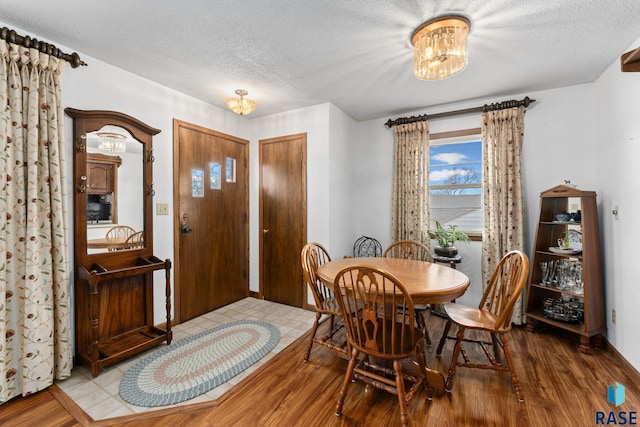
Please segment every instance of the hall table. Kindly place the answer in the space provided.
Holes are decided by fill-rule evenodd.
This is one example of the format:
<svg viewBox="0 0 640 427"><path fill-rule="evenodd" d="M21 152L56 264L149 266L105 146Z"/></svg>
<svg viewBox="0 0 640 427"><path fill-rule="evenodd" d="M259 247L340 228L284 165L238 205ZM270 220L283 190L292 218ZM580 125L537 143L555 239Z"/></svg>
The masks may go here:
<svg viewBox="0 0 640 427"><path fill-rule="evenodd" d="M421 261L381 257L366 257L362 258L347 258L334 260L324 264L318 268L317 275L331 289L336 276L342 269L359 265L378 267L392 274L400 280L410 295L415 305L422 304L438 304L456 299L465 293L470 283L469 278L463 273L447 266ZM430 384L433 389L442 391L444 387L444 376L438 371L428 368L427 369Z"/></svg>

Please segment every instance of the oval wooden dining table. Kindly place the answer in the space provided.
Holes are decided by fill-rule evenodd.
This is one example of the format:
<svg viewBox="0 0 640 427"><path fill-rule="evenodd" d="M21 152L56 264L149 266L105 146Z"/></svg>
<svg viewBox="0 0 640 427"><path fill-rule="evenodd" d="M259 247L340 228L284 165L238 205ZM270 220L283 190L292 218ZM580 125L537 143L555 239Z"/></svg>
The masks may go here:
<svg viewBox="0 0 640 427"><path fill-rule="evenodd" d="M413 260L381 257L366 257L362 258L345 258L331 261L319 267L317 273L319 278L332 289L335 277L342 269L358 265L366 265L381 268L392 274L399 279L407 290L415 304L437 304L454 300L465 293L470 283L469 278L463 273L458 270L439 264Z"/></svg>
<svg viewBox="0 0 640 427"><path fill-rule="evenodd" d="M346 258L334 260L324 264L318 268L317 275L328 287L333 288L334 281L339 272L345 268L360 265L377 267L385 270L399 279L407 290L415 304L436 304L451 301L463 295L469 286L470 280L466 275L458 270L439 264L413 260L381 257L364 257L362 258ZM427 372L430 385L434 390L444 391L444 375L436 370L427 367ZM372 401L373 391L367 387L365 400Z"/></svg>

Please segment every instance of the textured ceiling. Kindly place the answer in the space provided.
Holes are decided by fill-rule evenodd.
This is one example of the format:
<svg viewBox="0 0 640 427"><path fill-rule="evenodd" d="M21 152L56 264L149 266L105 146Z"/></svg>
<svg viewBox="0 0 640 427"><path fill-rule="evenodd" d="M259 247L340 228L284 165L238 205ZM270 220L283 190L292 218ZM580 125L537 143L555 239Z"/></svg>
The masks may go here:
<svg viewBox="0 0 640 427"><path fill-rule="evenodd" d="M236 88L246 89L259 106L249 118L330 102L357 120L392 117L417 109L477 98L494 97L592 82L640 36L640 0L535 0L461 0L456 2L435 0L279 0L259 1L237 0L108 0L50 0L43 2L20 0L1 0L0 5L0 22L128 71L223 108ZM445 80L433 82L421 81L413 76L410 37L413 30L426 20L448 13L462 14L469 18L472 26L469 38L469 65L462 73Z"/></svg>

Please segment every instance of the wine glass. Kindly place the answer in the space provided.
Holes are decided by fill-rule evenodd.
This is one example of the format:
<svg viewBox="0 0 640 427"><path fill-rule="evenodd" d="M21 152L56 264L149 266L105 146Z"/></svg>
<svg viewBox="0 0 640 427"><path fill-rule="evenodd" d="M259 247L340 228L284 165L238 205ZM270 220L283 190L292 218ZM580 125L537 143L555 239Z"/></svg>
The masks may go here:
<svg viewBox="0 0 640 427"><path fill-rule="evenodd" d="M583 295L584 293L583 278L583 267L581 263L576 263L574 273L574 285L573 292L578 295Z"/></svg>
<svg viewBox="0 0 640 427"><path fill-rule="evenodd" d="M555 260L551 260L550 262L549 260L547 279L546 281L547 285L553 285L557 283L555 279L556 272L556 268L557 264Z"/></svg>
<svg viewBox="0 0 640 427"><path fill-rule="evenodd" d="M542 261L539 263L542 274L541 285L546 285L548 281L549 265L550 264L546 261Z"/></svg>
<svg viewBox="0 0 640 427"><path fill-rule="evenodd" d="M558 289L563 290L567 290L570 286L569 282L570 272L570 266L567 260L560 260L558 263L558 270L557 274L558 284Z"/></svg>

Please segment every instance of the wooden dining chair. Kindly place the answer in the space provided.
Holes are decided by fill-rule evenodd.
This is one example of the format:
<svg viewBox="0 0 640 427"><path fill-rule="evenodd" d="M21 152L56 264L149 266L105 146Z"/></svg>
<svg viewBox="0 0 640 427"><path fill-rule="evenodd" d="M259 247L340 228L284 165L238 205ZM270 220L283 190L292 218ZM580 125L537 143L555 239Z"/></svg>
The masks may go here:
<svg viewBox="0 0 640 427"><path fill-rule="evenodd" d="M434 262L434 259L428 247L418 241L408 240L401 240L392 243L384 250L383 257L397 258L418 260L428 262Z"/></svg>
<svg viewBox="0 0 640 427"><path fill-rule="evenodd" d="M444 309L451 322L458 326L456 341L444 389L451 392L457 367L463 367L489 369L509 372L516 397L520 402L524 402L524 395L514 368L512 354L507 342L507 335L511 328L511 319L516 301L523 291L528 276L529 260L523 252L514 250L509 252L502 258L491 277L479 304L478 308L469 307L458 303L444 303ZM479 363L472 362L463 347L463 343L473 343L481 347L489 362ZM464 338L467 329L483 331L491 336L491 342ZM502 349L507 365L503 364L498 347ZM437 354L440 354L446 335L442 337ZM488 349L488 345L493 345L493 356ZM461 353L464 360L458 360Z"/></svg>
<svg viewBox="0 0 640 427"><path fill-rule="evenodd" d="M143 232L144 231L139 231L130 235L125 241L125 248L128 249L133 249L140 248L144 247Z"/></svg>
<svg viewBox="0 0 640 427"><path fill-rule="evenodd" d="M434 262L434 259L428 247L418 241L408 240L401 240L392 243L384 250L383 257L409 259L430 262ZM426 343L429 347L431 344L431 340L426 327L426 315L430 307L427 305L420 304L422 305L415 305L416 315L416 320L418 325L424 333Z"/></svg>
<svg viewBox="0 0 640 427"><path fill-rule="evenodd" d="M356 265L342 270L335 278L334 288L347 331L347 338L351 348L351 355L340 392L337 400L335 414L340 417L350 383L354 380L361 380L370 386L390 392L398 396L402 426L410 424L406 405L421 387L425 388L430 400L433 394L427 376L423 332L415 326L415 314L413 302L406 289L396 277L381 269L372 266ZM411 375L403 370L402 361L415 356L419 370L417 374ZM412 385L409 390L405 390L405 381ZM361 354L366 356L359 360Z"/></svg>
<svg viewBox="0 0 640 427"><path fill-rule="evenodd" d="M105 238L121 238L126 239L136 232L132 227L119 225L121 226L115 226L109 229L106 233ZM118 250L115 248L108 248L108 251L113 251Z"/></svg>
<svg viewBox="0 0 640 427"><path fill-rule="evenodd" d="M303 360L307 362L314 344L320 344L342 353L348 354L346 338L342 343L337 343L333 339L336 334L344 325L341 316L339 307L332 290L326 286L317 276L317 269L322 265L332 260L324 247L318 243L312 242L305 245L301 252L301 260L305 281L311 291L314 298L316 315L312 329L310 339ZM316 337L322 315L326 315L329 322L329 331L325 337Z"/></svg>

